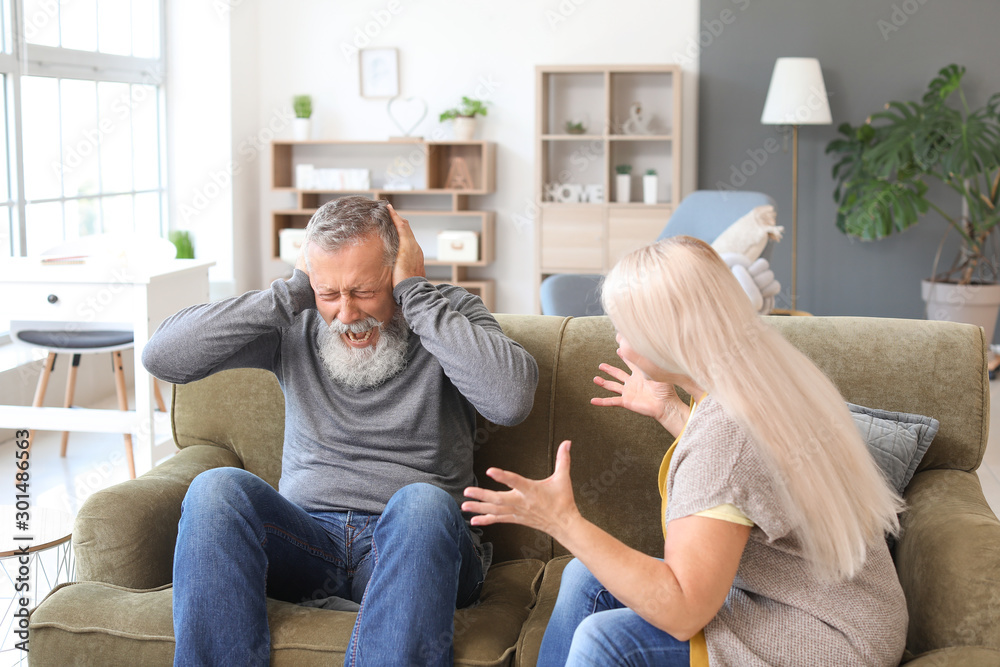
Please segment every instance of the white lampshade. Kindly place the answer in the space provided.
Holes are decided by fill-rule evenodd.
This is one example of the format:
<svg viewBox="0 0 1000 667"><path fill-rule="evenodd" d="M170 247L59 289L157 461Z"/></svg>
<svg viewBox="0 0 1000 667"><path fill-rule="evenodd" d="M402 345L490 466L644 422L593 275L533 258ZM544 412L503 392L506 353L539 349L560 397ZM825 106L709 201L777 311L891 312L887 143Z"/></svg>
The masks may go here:
<svg viewBox="0 0 1000 667"><path fill-rule="evenodd" d="M761 119L761 124L782 125L815 125L832 124L832 119L825 86L819 62L816 58L778 58L775 63Z"/></svg>

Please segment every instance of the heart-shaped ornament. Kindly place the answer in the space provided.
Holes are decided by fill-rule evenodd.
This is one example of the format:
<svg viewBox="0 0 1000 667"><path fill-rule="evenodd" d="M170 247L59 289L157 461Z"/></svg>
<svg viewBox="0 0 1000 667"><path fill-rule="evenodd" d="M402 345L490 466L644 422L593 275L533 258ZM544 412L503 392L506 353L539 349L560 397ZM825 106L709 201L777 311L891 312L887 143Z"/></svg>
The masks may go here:
<svg viewBox="0 0 1000 667"><path fill-rule="evenodd" d="M387 104L387 113L390 119L403 134L403 136L409 136L417 128L427 115L428 107L426 101L419 97L411 97L405 98L398 96L389 100Z"/></svg>

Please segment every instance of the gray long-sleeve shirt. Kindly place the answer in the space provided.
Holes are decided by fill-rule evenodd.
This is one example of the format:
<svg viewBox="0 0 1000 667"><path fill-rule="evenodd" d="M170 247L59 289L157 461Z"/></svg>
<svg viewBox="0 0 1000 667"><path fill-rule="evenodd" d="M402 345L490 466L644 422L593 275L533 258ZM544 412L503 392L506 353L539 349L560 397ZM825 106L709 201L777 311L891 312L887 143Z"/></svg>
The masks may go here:
<svg viewBox="0 0 1000 667"><path fill-rule="evenodd" d="M393 493L409 483L427 482L446 490L461 504L463 488L476 483L472 468L476 410L490 421L507 426L521 422L531 410L538 374L536 361L517 343L508 338L478 297L452 285L435 286L422 277L409 278L396 285L393 294L411 330L405 369L376 388L354 390L332 381L319 354L318 333L327 326L315 308L315 297L306 274L297 270L289 281L276 280L270 288L214 303L188 307L164 321L144 349L142 362L154 376L180 385L231 368L261 368L275 372L285 396L285 433L279 493L308 511L353 510L380 514Z"/></svg>

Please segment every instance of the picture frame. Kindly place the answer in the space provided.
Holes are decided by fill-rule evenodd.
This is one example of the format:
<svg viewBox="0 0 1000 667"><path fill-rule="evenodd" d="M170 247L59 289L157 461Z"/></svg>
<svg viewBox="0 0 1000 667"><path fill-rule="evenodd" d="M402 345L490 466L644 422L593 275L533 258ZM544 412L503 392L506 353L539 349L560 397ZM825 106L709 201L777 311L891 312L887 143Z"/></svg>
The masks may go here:
<svg viewBox="0 0 1000 667"><path fill-rule="evenodd" d="M360 83L360 93L362 97L371 98L389 98L396 97L399 93L398 58L398 50L394 48L369 48L360 50L359 55Z"/></svg>

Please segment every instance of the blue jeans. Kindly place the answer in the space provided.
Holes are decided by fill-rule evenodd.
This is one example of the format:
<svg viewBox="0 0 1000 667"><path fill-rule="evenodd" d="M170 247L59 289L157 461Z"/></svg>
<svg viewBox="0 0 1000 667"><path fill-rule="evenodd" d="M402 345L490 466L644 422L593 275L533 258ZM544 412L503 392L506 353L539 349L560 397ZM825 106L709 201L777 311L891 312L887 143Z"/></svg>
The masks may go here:
<svg viewBox="0 0 1000 667"><path fill-rule="evenodd" d="M630 666L687 667L689 663L689 643L680 641L652 625L614 598L580 561L572 559L563 572L556 604L543 638L537 665L541 667L586 665L595 667Z"/></svg>
<svg viewBox="0 0 1000 667"><path fill-rule="evenodd" d="M349 511L311 514L283 497L266 482L245 470L228 467L209 470L195 477L183 501L173 568L173 618L176 643L174 665L269 665L270 643L266 597L295 603L335 596L361 603L345 658L344 665L452 665L453 658L454 611L478 600L484 576L481 553L454 499L441 488L422 483L409 485L394 493L381 515Z"/></svg>

